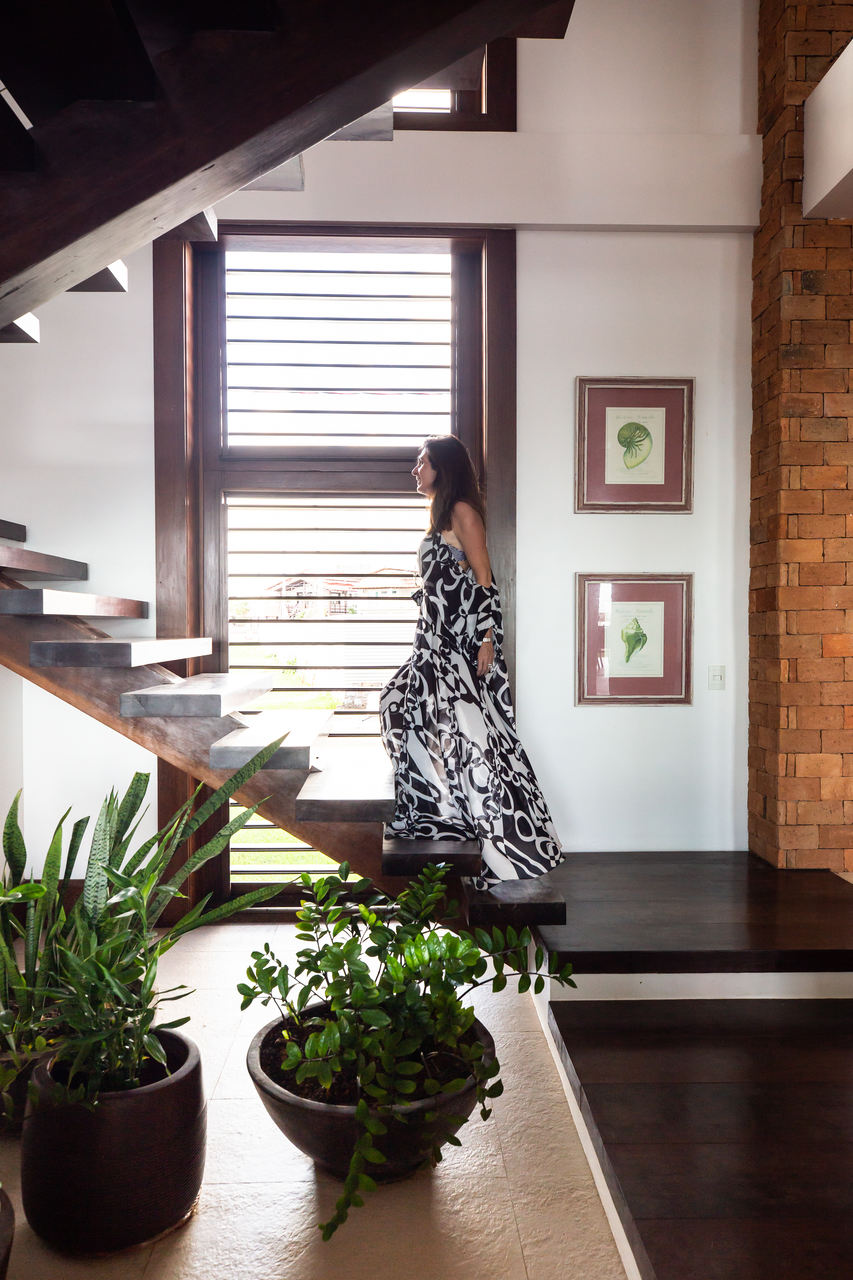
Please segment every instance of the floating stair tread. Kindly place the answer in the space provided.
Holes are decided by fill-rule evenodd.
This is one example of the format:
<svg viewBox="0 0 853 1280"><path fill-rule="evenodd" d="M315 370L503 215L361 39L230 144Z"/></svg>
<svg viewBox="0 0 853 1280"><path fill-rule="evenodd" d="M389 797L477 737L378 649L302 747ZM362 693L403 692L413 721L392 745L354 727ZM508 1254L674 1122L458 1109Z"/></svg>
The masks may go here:
<svg viewBox="0 0 853 1280"><path fill-rule="evenodd" d="M145 637L134 639L117 638L73 641L36 641L30 645L30 664L35 667L80 667L129 668L176 661L208 655L212 652L212 639L208 637L196 638L162 638Z"/></svg>
<svg viewBox="0 0 853 1280"><path fill-rule="evenodd" d="M128 292L128 271L125 263L119 259L105 267L86 279L70 287L67 292L122 293Z"/></svg>
<svg viewBox="0 0 853 1280"><path fill-rule="evenodd" d="M268 678L251 675L228 673L206 673L179 680L122 693L120 703L120 714L124 717L147 716L172 717L221 717L245 707L272 689L272 681Z"/></svg>
<svg viewBox="0 0 853 1280"><path fill-rule="evenodd" d="M40 577L58 579L85 581L88 577L88 567L86 563L46 554L21 547L0 545L0 570L8 570L16 577L23 580Z"/></svg>
<svg viewBox="0 0 853 1280"><path fill-rule="evenodd" d="M247 727L235 730L211 745L209 758L211 767L218 770L235 771L247 763L265 746L284 735L285 740L264 767L268 769L309 769L314 762L318 741L328 728L335 713L325 710L298 711L264 712L253 716Z"/></svg>
<svg viewBox="0 0 853 1280"><path fill-rule="evenodd" d="M11 521L0 519L0 537L17 541L26 541L27 534L26 527L22 524Z"/></svg>
<svg viewBox="0 0 853 1280"><path fill-rule="evenodd" d="M573 964L577 973L847 972L850 968L853 948L853 886L829 870L780 870L747 851L569 852L562 865L548 875L562 889L567 905L566 925L541 929L542 944Z"/></svg>
<svg viewBox="0 0 853 1280"><path fill-rule="evenodd" d="M417 875L424 867L432 863L447 863L455 873L462 875L476 875L482 870L482 860L479 846L476 841L458 841L435 839L414 839L401 838L385 835L382 841L382 874L408 876Z"/></svg>
<svg viewBox="0 0 853 1280"><path fill-rule="evenodd" d="M322 821L383 822L391 819L394 811L394 783L392 765L379 738L352 739L324 737L318 745L319 771L309 776L295 800L295 816L298 821Z"/></svg>
<svg viewBox="0 0 853 1280"><path fill-rule="evenodd" d="M0 592L0 614L19 616L126 617L143 618L148 617L148 606L146 602L115 597L43 588L11 589Z"/></svg>
<svg viewBox="0 0 853 1280"><path fill-rule="evenodd" d="M40 323L37 317L30 312L10 320L0 327L0 343L38 343L40 339Z"/></svg>
<svg viewBox="0 0 853 1280"><path fill-rule="evenodd" d="M471 926L512 925L551 925L565 923L566 907L564 896L547 875L517 880L505 880L487 890L475 890L465 887L464 892L468 921Z"/></svg>

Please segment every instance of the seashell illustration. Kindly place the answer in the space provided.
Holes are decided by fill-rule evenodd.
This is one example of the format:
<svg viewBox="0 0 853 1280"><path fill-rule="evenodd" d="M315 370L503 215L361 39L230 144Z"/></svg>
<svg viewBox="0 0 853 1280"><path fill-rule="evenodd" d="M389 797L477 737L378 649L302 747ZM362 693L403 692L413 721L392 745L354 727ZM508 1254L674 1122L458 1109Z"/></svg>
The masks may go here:
<svg viewBox="0 0 853 1280"><path fill-rule="evenodd" d="M620 634L625 647L625 658L626 664L630 662L632 655L642 649L647 642L648 637L642 628L636 616L622 629Z"/></svg>
<svg viewBox="0 0 853 1280"><path fill-rule="evenodd" d="M632 421L622 424L617 433L617 441L623 449L623 461L627 469L634 469L647 459L652 450L653 438L647 427L640 423Z"/></svg>

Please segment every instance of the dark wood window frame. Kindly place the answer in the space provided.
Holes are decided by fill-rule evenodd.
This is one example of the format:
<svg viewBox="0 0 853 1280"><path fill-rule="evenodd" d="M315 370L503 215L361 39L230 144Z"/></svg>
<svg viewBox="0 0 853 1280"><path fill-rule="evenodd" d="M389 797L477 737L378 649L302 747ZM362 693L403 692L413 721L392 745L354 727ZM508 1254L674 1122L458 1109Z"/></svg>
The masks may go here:
<svg viewBox="0 0 853 1280"><path fill-rule="evenodd" d="M155 486L157 574L157 633L161 636L213 634L213 657L175 668L180 673L224 669L225 648L223 493L232 490L263 492L279 488L285 479L290 490L335 492L360 491L411 492L412 449L377 450L362 468L329 449L227 450L221 435L221 363L222 319L218 247L165 238L154 242ZM461 347L475 365L458 371L462 394L479 397L480 432L460 431L481 472L489 509L488 544L503 603L508 666L514 668L516 477L516 337L515 232L510 230L412 226L256 224L222 223L219 241L226 245L268 243L271 236L297 234L309 240L335 236L450 241L468 251L459 254L462 287L481 292L480 321L464 314L459 321L469 327ZM158 796L161 822L185 799L195 784L173 766L160 762ZM227 880L213 863L192 879L191 899L211 891L216 899L225 896ZM199 323L204 310L217 316L214 325Z"/></svg>
<svg viewBox="0 0 853 1280"><path fill-rule="evenodd" d="M394 111L393 129L448 131L496 131L515 132L517 127L517 47L515 38L503 37L489 42L485 47L484 83L481 90L469 89L452 91L452 107L449 113L406 111Z"/></svg>

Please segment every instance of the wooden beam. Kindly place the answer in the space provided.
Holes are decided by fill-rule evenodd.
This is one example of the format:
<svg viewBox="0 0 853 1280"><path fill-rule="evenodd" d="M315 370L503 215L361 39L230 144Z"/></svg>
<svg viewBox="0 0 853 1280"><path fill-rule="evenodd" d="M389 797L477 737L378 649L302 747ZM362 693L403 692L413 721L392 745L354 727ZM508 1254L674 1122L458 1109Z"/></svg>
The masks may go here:
<svg viewBox="0 0 853 1280"><path fill-rule="evenodd" d="M266 172L392 97L399 90L449 65L480 44L504 32L530 13L531 0L432 0L429 5L400 5L397 0L378 0L369 7L352 5L349 0L331 0L325 5L296 8L286 33L200 33L186 49L163 52L155 62L165 98L152 104L78 102L36 131L45 166L24 184L0 178L0 325L93 274L112 260L139 247Z"/></svg>
<svg viewBox="0 0 853 1280"><path fill-rule="evenodd" d="M31 312L8 321L0 327L0 343L38 343L40 339L40 324L38 318Z"/></svg>
<svg viewBox="0 0 853 1280"><path fill-rule="evenodd" d="M102 293L127 292L128 286L128 272L125 263L120 260L116 260L98 272L70 288L68 292L95 292Z"/></svg>
<svg viewBox="0 0 853 1280"><path fill-rule="evenodd" d="M26 527L22 524L6 520L0 519L0 537L16 541L26 541L27 533Z"/></svg>

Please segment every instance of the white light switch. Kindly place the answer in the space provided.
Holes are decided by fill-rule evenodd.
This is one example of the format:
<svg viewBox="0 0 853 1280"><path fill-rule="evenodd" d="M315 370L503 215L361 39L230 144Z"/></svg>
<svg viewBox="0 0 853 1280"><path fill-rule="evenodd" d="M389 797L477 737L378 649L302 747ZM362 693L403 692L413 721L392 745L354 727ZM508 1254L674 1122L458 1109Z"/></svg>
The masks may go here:
<svg viewBox="0 0 853 1280"><path fill-rule="evenodd" d="M708 690L721 691L725 689L725 666L708 666Z"/></svg>

